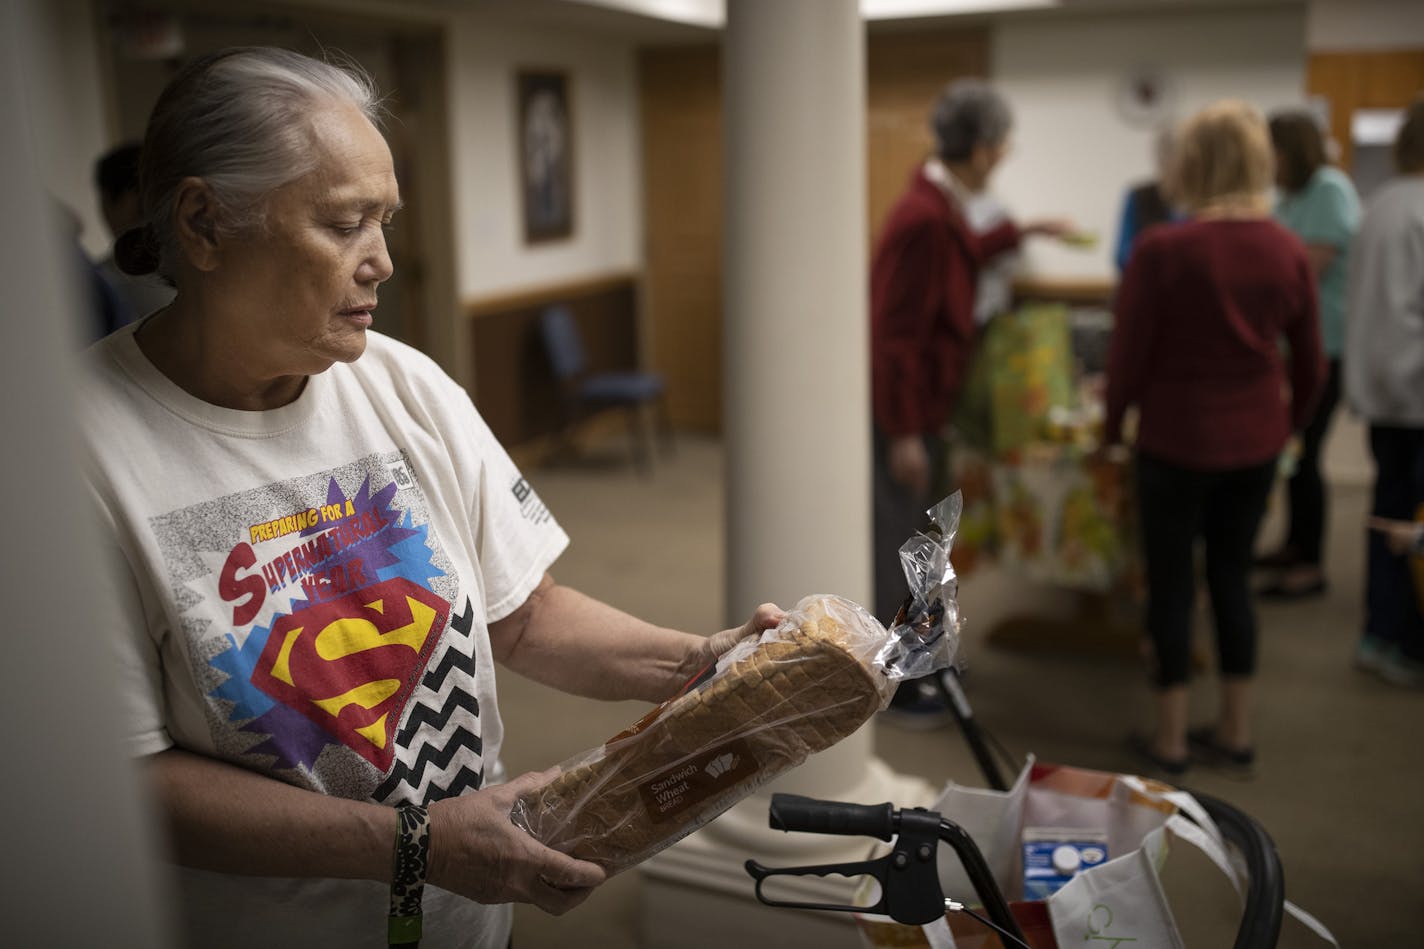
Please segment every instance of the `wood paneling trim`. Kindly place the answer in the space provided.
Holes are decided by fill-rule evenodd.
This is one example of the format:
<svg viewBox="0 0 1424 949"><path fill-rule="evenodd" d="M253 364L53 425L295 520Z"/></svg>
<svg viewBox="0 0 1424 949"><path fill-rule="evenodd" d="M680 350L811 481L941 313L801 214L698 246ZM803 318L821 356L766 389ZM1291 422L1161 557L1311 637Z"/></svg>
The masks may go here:
<svg viewBox="0 0 1424 949"><path fill-rule="evenodd" d="M1111 301L1116 285L1115 280L1099 278L1048 278L1026 277L1015 280L1013 285L1014 297L1019 300L1040 300L1085 305L1106 305Z"/></svg>
<svg viewBox="0 0 1424 949"><path fill-rule="evenodd" d="M553 375L540 330L540 317L545 307L554 304L567 305L579 329L590 371L619 371L639 368L637 336L639 291L636 273L541 287L476 302L475 315L468 321L474 402L496 438L508 448L528 444L562 430L565 423L561 384Z"/></svg>
<svg viewBox="0 0 1424 949"><path fill-rule="evenodd" d="M642 275L636 270L611 272L556 284L545 284L490 296L465 298L461 306L467 317L476 318L544 305L557 301L567 301L603 294L629 284L637 285Z"/></svg>

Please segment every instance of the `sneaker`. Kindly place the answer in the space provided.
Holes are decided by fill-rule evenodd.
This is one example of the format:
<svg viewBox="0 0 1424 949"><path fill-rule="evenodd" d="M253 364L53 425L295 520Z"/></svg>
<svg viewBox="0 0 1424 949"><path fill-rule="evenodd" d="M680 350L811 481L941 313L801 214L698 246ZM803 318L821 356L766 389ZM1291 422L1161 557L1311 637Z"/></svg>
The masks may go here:
<svg viewBox="0 0 1424 949"><path fill-rule="evenodd" d="M1353 657L1353 665L1358 670L1374 674L1380 674L1385 665L1395 654L1395 645L1373 636L1365 636L1360 639L1356 646Z"/></svg>
<svg viewBox="0 0 1424 949"><path fill-rule="evenodd" d="M901 686L887 708L880 713L887 723L909 730L923 731L939 729L950 724L953 719L947 700L938 686L930 679L921 679Z"/></svg>
<svg viewBox="0 0 1424 949"><path fill-rule="evenodd" d="M1395 651L1383 660L1375 673L1385 681L1398 686L1414 689L1424 689L1424 661L1413 659Z"/></svg>

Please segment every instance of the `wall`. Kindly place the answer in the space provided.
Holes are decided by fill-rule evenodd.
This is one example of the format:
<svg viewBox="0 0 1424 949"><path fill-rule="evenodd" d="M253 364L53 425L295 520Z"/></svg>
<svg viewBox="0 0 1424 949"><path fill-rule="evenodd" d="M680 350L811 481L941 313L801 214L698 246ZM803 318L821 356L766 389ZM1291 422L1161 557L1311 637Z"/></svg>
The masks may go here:
<svg viewBox="0 0 1424 949"><path fill-rule="evenodd" d="M91 256L106 254L111 240L101 214L92 182L92 163L109 145L99 72L100 61L92 11L88 0L57 0L34 4L35 36L42 48L36 51L34 68L24 73L24 90L36 167L41 170L42 183L48 192L79 215L82 228L82 242Z"/></svg>
<svg viewBox="0 0 1424 949"><path fill-rule="evenodd" d="M601 35L577 35L500 25L476 14L463 14L453 19L450 41L452 131L458 291L462 298L477 298L609 272L635 270L641 265L641 177L635 61L632 42ZM518 142L515 133L515 71L522 67L550 68L568 72L574 124L574 232L571 238L526 246L523 242L517 166Z"/></svg>
<svg viewBox="0 0 1424 949"><path fill-rule="evenodd" d="M1317 3L1312 7L1276 7L1232 12L1116 14L1109 18L1006 19L993 30L993 77L1012 102L1016 117L1012 152L995 181L995 190L1022 216L1065 215L1101 236L1097 247L1088 253L1034 241L1024 254L1024 270L1053 277L1116 277L1111 263L1123 191L1127 183L1151 174L1153 129L1131 126L1114 108L1114 93L1123 74L1140 63L1159 63L1174 85L1179 116L1217 98L1240 95L1264 110L1303 103L1306 89L1307 11L1311 20L1311 45L1355 44L1390 33L1381 22L1420 22L1418 3ZM1323 452L1323 467L1332 484L1368 484L1373 474L1361 425L1349 412L1338 411ZM1402 14L1405 6L1413 7L1413 17Z"/></svg>
<svg viewBox="0 0 1424 949"><path fill-rule="evenodd" d="M508 448L527 445L540 450L578 448L578 443L560 442L549 437L587 435L581 424L610 406L580 405L563 381L555 376L541 328L542 313L553 302L566 307L574 321L589 372L626 371L638 368L638 284L632 277L615 275L605 278L538 288L528 293L492 298L470 308L470 360L473 382L470 392L495 437Z"/></svg>
<svg viewBox="0 0 1424 949"><path fill-rule="evenodd" d="M458 292L461 297L480 297L613 271L637 270L641 260L641 197L636 74L632 41L608 34L576 34L509 24L491 11L460 11L437 17L417 8L398 15L447 25L450 69L449 94L452 125L453 200L457 222ZM90 183L92 162L111 142L101 79L102 57L89 0L58 0L36 5L45 20L37 28L51 48L47 61L62 65L28 83L39 161L51 191L81 214L89 251L100 254L109 242ZM569 72L575 125L575 232L571 239L526 247L523 243L517 183L517 147L513 119L515 70L523 66L548 67ZM345 11L395 16L389 4L353 3ZM303 0L296 5L323 8L326 0Z"/></svg>
<svg viewBox="0 0 1424 949"><path fill-rule="evenodd" d="M1315 0L1310 5L1307 21L1307 46L1310 51L1375 50L1424 47L1424 8L1418 0Z"/></svg>
<svg viewBox="0 0 1424 949"><path fill-rule="evenodd" d="M0 583L5 610L5 660L0 665L0 720L6 723L7 778L0 786L0 810L8 816L4 845L11 862L0 899L5 945L102 946L118 949L162 949L176 944L167 931L166 868L159 864L157 826L122 724L130 719L110 652L96 641L125 604L119 602L85 487L72 395L80 378L72 330L83 312L60 255L37 155L60 161L51 143L31 143L40 122L53 133L66 115L62 98L46 97L42 115L36 112L35 80L60 81L76 78L69 58L49 38L73 5L26 0L0 3L0 180L6 227L0 233L0 282L6 289L6 314L0 326L0 371L8 396L0 407L0 435L16 460L0 476L11 548Z"/></svg>
<svg viewBox="0 0 1424 949"><path fill-rule="evenodd" d="M994 188L1021 217L1068 216L1101 238L1090 253L1033 241L1025 253L1024 268L1057 276L1113 277L1111 258L1123 193L1129 182L1151 175L1154 128L1131 126L1115 108L1115 93L1125 74L1142 63L1160 65L1176 94L1177 114L1184 114L1222 96L1243 97L1265 110L1303 101L1305 8L1276 7L1232 12L1114 14L1110 17L1005 19L993 29L992 75L1016 112L1011 154L995 178Z"/></svg>

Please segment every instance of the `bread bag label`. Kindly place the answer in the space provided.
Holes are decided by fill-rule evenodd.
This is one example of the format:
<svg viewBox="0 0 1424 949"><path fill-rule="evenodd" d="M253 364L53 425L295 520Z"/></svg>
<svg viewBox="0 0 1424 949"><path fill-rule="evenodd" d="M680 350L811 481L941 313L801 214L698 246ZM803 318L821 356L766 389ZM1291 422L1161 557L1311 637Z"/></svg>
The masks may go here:
<svg viewBox="0 0 1424 949"><path fill-rule="evenodd" d="M638 786L638 790L649 815L655 823L673 819L686 810L744 781L757 773L758 765L747 742L741 738L689 758L673 767L663 770Z"/></svg>

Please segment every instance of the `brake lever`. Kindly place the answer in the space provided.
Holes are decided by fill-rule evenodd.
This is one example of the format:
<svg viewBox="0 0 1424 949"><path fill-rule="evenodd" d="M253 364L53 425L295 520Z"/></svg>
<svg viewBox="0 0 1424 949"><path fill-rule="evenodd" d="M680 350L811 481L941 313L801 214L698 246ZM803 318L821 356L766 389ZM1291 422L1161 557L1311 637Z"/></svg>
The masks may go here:
<svg viewBox="0 0 1424 949"><path fill-rule="evenodd" d="M940 818L938 814L918 809L901 811L899 833L891 852L880 858L864 861L780 868L767 867L754 860L747 860L745 868L755 881L755 896L763 904L775 907L867 913L885 915L903 924L924 925L942 917L945 909L944 896L939 882L936 859ZM775 900L766 897L762 890L764 881L775 876L824 876L832 874L850 877L867 875L874 877L881 886L881 899L873 905L857 905Z"/></svg>

